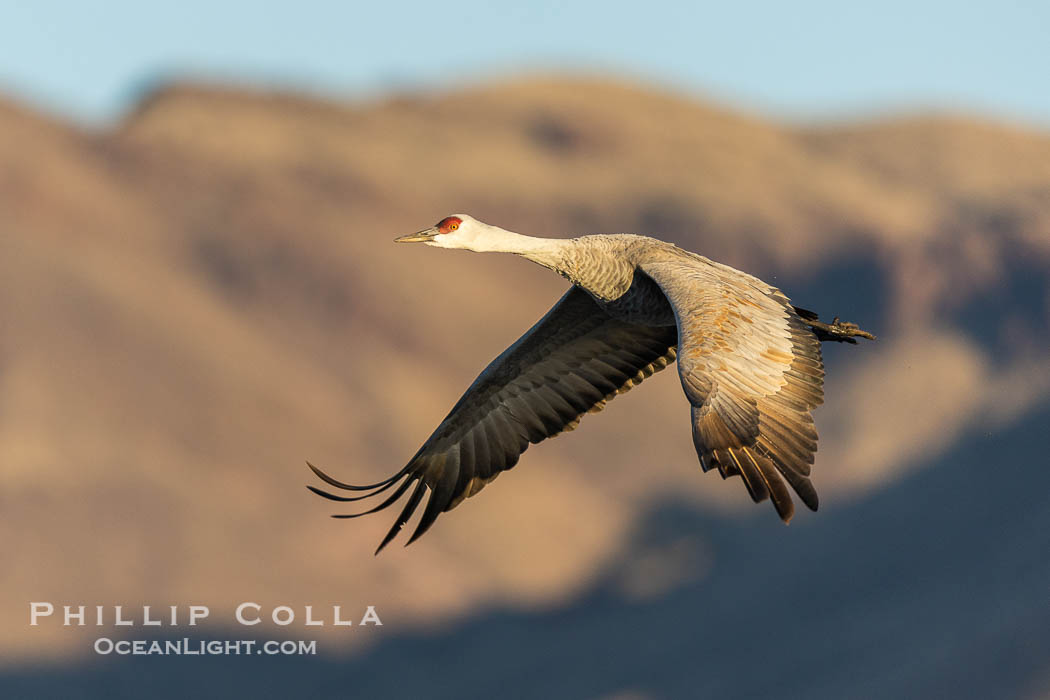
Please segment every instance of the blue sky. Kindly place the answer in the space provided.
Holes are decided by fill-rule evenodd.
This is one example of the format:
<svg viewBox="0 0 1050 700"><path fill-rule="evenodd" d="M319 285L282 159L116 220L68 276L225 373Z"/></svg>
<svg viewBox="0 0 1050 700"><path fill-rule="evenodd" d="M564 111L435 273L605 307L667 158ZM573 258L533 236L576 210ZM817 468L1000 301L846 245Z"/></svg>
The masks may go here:
<svg viewBox="0 0 1050 700"><path fill-rule="evenodd" d="M343 2L304 0L295 3L189 0L178 2L17 2L0 0L0 90L87 122L101 122L119 115L144 86L164 77L198 77L276 85L349 97L414 87L438 87L535 71L613 74L666 85L764 113L805 120L924 108L962 109L1050 126L1050 2L930 1L853 3L827 0L719 3L583 1L501 3L461 0L438 2Z"/></svg>

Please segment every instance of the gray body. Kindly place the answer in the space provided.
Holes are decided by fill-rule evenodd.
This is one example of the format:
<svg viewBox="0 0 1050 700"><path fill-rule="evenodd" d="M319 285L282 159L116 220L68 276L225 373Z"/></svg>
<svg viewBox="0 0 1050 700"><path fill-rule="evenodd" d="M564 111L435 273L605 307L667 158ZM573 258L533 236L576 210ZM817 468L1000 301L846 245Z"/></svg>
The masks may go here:
<svg viewBox="0 0 1050 700"><path fill-rule="evenodd" d="M648 275L635 273L645 264L679 263L693 266L709 275L712 283L744 283L769 287L756 278L661 240L634 234L597 234L570 239L551 268L576 285L588 292L605 312L623 321L650 326L675 325L674 311L665 293ZM685 292L696 288L696 283L683 280L670 282L672 289L683 287Z"/></svg>

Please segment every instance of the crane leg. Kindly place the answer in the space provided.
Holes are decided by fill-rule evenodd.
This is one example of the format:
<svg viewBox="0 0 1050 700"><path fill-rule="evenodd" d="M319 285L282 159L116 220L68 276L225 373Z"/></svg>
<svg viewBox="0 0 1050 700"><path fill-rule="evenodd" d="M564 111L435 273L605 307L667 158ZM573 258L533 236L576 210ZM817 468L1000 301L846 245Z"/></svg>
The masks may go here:
<svg viewBox="0 0 1050 700"><path fill-rule="evenodd" d="M800 307L793 307L803 322L810 327L821 341L847 342L856 345L856 336L871 340L877 339L875 335L861 329L856 324L842 321L836 316L830 324L820 321L816 313Z"/></svg>

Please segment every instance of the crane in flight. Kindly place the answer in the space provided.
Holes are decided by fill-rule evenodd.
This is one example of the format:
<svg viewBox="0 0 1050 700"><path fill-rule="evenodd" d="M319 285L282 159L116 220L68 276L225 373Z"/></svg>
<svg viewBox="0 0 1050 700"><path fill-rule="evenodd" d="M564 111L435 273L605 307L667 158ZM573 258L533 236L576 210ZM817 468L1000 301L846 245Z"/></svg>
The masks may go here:
<svg viewBox="0 0 1050 700"><path fill-rule="evenodd" d="M369 485L346 484L307 464L327 485L356 495L337 495L309 485L314 493L337 502L351 502L388 496L366 511L332 517L353 518L383 510L412 490L395 522L375 552L381 551L398 533L430 492L424 511L408 545L427 531L440 513L451 510L515 464L528 446L575 428L585 413L600 411L607 402L677 360L681 384L691 406L692 439L703 470L717 469L723 479L738 475L755 503L769 499L785 523L795 512L788 485L810 510L818 509L818 496L809 478L818 442L811 411L823 402L822 341L856 342L856 336L874 340L874 336L846 322L822 323L814 313L794 306L782 292L750 275L652 237L627 234L552 239L524 236L460 214L443 218L437 225L395 240L453 249L517 254L560 274L573 284L546 315L486 367L405 467L385 480Z"/></svg>

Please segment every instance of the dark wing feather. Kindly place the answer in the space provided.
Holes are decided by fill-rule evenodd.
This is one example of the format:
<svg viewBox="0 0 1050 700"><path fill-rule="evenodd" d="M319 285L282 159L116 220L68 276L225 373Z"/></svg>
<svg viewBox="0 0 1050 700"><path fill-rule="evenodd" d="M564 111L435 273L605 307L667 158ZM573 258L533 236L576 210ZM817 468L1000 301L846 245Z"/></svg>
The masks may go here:
<svg viewBox="0 0 1050 700"><path fill-rule="evenodd" d="M673 307L679 327L678 363L681 382L692 407L693 441L704 470L717 467L723 478L739 474L755 503L770 498L783 521L788 522L795 510L785 481L809 508L816 511L819 499L809 479L818 439L810 412L823 401L823 368L819 340L780 291L747 274L694 255L683 253L641 265L641 270L658 284Z"/></svg>
<svg viewBox="0 0 1050 700"><path fill-rule="evenodd" d="M340 482L310 466L330 486L354 491L369 490L364 496L339 497L310 486L312 491L332 500L357 500L379 495L403 479L394 494L376 507L355 516L386 508L407 492L409 483L419 482L377 553L396 535L413 514L428 490L431 495L409 544L428 530L440 513L450 510L514 465L528 446L576 427L584 414L601 410L607 402L675 360L677 328L639 326L611 318L586 292L574 285L536 325L487 366L407 465L388 479L362 488Z"/></svg>

